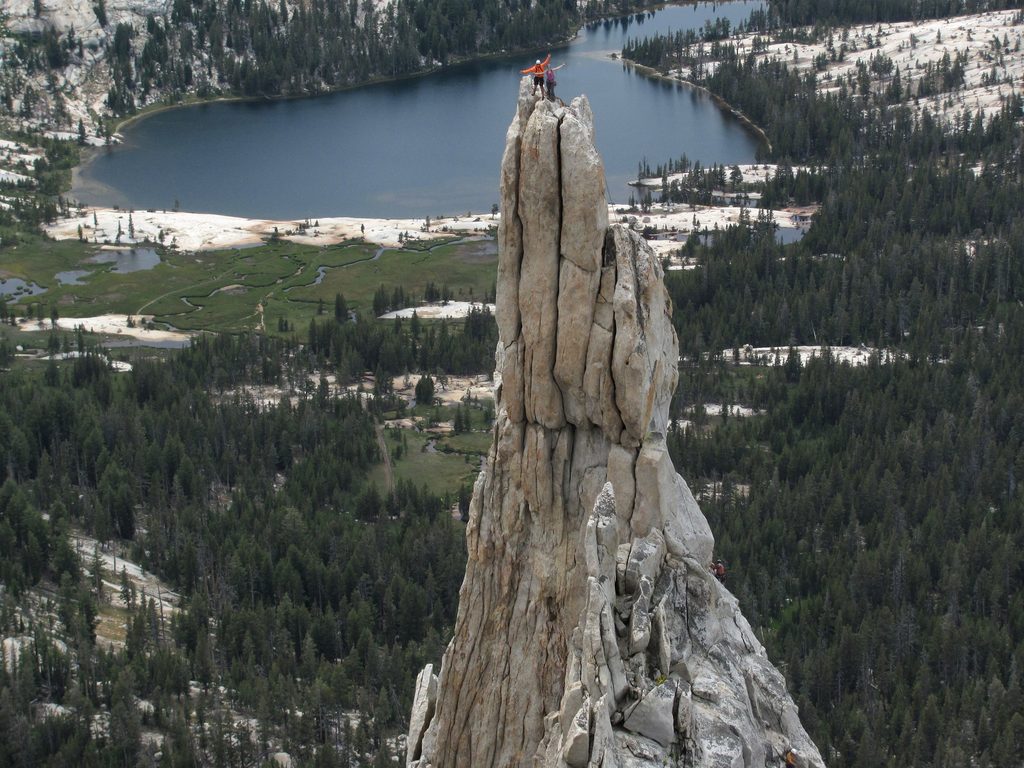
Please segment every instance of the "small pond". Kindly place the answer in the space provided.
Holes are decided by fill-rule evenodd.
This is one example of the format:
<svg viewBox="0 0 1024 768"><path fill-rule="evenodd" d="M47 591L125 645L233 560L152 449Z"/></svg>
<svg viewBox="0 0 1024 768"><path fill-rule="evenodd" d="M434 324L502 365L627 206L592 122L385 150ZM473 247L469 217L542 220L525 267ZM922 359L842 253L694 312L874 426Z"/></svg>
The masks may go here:
<svg viewBox="0 0 1024 768"><path fill-rule="evenodd" d="M128 339L111 340L103 343L102 346L109 349L122 348L131 348L144 347L166 349L180 349L189 347L191 343L190 339L157 340L132 338Z"/></svg>
<svg viewBox="0 0 1024 768"><path fill-rule="evenodd" d="M783 245L797 242L803 238L807 231L808 227L778 227L776 230L776 241Z"/></svg>
<svg viewBox="0 0 1024 768"><path fill-rule="evenodd" d="M126 248L124 249L104 249L88 259L86 263L97 264L114 264L112 272L122 274L153 269L161 262L159 254L153 248Z"/></svg>
<svg viewBox="0 0 1024 768"><path fill-rule="evenodd" d="M62 285L84 285L83 278L87 277L92 273L87 270L69 270L56 273L54 278Z"/></svg>
<svg viewBox="0 0 1024 768"><path fill-rule="evenodd" d="M13 301L28 296L38 295L44 293L47 289L33 282L29 283L19 278L8 278L6 279L0 279L0 297L4 297L7 301Z"/></svg>

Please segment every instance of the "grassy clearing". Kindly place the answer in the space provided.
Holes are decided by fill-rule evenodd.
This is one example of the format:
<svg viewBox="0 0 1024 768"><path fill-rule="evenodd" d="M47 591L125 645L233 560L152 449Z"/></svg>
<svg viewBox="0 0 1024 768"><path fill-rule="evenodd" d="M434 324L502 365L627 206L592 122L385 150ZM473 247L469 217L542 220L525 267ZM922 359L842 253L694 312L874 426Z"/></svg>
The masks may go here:
<svg viewBox="0 0 1024 768"><path fill-rule="evenodd" d="M474 481L481 462L490 448L492 438L489 411L473 405L469 410L472 431L447 435L438 435L406 429L390 429L384 431L387 448L393 453L396 447L403 446L402 455L397 459L392 458L395 481L408 479L418 486L426 485L434 494L456 493L461 486ZM455 406L413 406L404 415L423 417L427 423L453 420L456 410ZM370 478L382 490L385 486L386 478L382 465L372 471ZM424 449L430 442L434 443L433 450Z"/></svg>
<svg viewBox="0 0 1024 768"><path fill-rule="evenodd" d="M74 268L100 270L104 268L100 265L72 266L96 252L96 246L74 241L56 241L37 236L19 234L19 242L15 245L0 249L0 277L17 277L50 288L57 284L54 275L58 272Z"/></svg>
<svg viewBox="0 0 1024 768"><path fill-rule="evenodd" d="M438 442L438 448L446 448L456 452L480 455L486 455L491 446L492 436L490 432L465 432L457 435L449 435Z"/></svg>
<svg viewBox="0 0 1024 768"><path fill-rule="evenodd" d="M105 603L101 603L98 613L98 621L96 629L97 639L118 647L123 647L126 641L127 632L126 627L131 618L130 612L123 608Z"/></svg>
<svg viewBox="0 0 1024 768"><path fill-rule="evenodd" d="M373 295L382 284L388 287L402 286L407 294L422 295L428 283L449 286L456 299L479 300L494 287L497 258L492 241L443 245L427 252L385 250L377 260L355 263L341 269L329 270L321 284L293 290L289 296L290 301L333 302L336 293L342 293L351 307L366 312L372 307Z"/></svg>
<svg viewBox="0 0 1024 768"><path fill-rule="evenodd" d="M458 241L458 237L453 236L447 238L423 240L416 239L408 240L404 247L407 251L426 251L434 249L439 246L446 245Z"/></svg>
<svg viewBox="0 0 1024 768"><path fill-rule="evenodd" d="M18 328L3 324L0 328L0 339L5 339L12 345L19 345L27 349L35 349L47 347L51 333L49 330L41 332L35 331L23 331ZM86 333L85 338L89 344L98 339L98 337ZM66 335L73 339L74 334L66 332L58 332L58 335Z"/></svg>
<svg viewBox="0 0 1024 768"><path fill-rule="evenodd" d="M458 454L447 454L439 451L433 452L425 448L435 437L428 434L402 430L400 435L389 434L386 440L389 450L393 450L400 440L406 447L401 457L392 461L395 481L408 480L418 487L426 486L434 494L454 493L461 485L474 479L479 467L478 460ZM370 472L369 480L383 490L387 485L383 466L379 465Z"/></svg>

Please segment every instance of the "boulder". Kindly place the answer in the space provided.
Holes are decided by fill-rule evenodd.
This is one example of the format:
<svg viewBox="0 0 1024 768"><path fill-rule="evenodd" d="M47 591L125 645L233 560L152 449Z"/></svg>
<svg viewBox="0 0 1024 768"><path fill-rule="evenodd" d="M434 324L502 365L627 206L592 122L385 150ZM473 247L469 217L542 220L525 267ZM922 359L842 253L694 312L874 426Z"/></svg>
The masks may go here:
<svg viewBox="0 0 1024 768"><path fill-rule="evenodd" d="M652 586L660 572L666 549L664 538L658 529L652 529L647 537L634 540L630 548L623 576L623 593L629 595L635 594L639 590L642 579L646 579Z"/></svg>
<svg viewBox="0 0 1024 768"><path fill-rule="evenodd" d="M636 703L625 718L624 727L628 730L647 737L666 747L675 741L675 708L676 686L674 681L669 681L653 688Z"/></svg>
<svg viewBox="0 0 1024 768"><path fill-rule="evenodd" d="M646 575L641 578L630 616L628 652L631 656L646 651L651 639L652 622L650 610L650 602L653 591L653 583Z"/></svg>
<svg viewBox="0 0 1024 768"><path fill-rule="evenodd" d="M563 746L561 756L565 763L572 768L585 768L589 758L590 732L590 714L589 701L580 707L575 716L570 720L568 729L564 731Z"/></svg>

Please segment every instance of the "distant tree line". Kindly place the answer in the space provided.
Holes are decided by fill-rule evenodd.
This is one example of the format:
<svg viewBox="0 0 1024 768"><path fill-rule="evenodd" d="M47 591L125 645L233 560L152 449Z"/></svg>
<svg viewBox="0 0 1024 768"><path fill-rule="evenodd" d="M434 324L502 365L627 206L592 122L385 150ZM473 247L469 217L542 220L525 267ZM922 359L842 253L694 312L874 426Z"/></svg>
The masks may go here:
<svg viewBox="0 0 1024 768"><path fill-rule="evenodd" d="M758 11L757 15L766 26L788 27L812 25L844 25L864 23L910 21L938 18L1021 7L1015 0L872 0L865 2L858 0L769 0L768 7L765 11Z"/></svg>
<svg viewBox="0 0 1024 768"><path fill-rule="evenodd" d="M352 381L363 372L369 370L393 376L410 371L431 371L457 374L488 373L493 371L497 329L493 315L485 308L471 310L463 320L422 321L417 316L381 322L360 319L356 323L311 320L306 340L308 351L324 364L337 371L344 381Z"/></svg>
<svg viewBox="0 0 1024 768"><path fill-rule="evenodd" d="M686 32L628 41L622 52L624 57L656 69L687 68L689 80L711 90L766 132L773 159L804 163L818 161L833 166L839 163L860 162L876 151L899 151L901 144L913 138L920 145L905 148L909 158L934 151L951 140L979 147L1008 134L1016 118L1019 103L1011 96L1000 119L989 126L980 117L967 111L957 116L951 137L938 118L926 110L919 122L906 100L952 91L963 87L965 63L961 57L947 54L936 64L929 64L911 85L890 61L875 59L869 64L862 63L848 77L835 82L836 89L824 94L818 93L816 71L796 71L778 57L760 58L738 50L732 42L706 42Z"/></svg>

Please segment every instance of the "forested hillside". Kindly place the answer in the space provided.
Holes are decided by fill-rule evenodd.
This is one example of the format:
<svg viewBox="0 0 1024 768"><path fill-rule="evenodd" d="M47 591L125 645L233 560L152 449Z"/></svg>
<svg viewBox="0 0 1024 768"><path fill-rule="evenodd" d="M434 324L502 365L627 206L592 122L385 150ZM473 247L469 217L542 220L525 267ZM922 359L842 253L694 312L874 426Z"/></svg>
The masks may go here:
<svg viewBox="0 0 1024 768"><path fill-rule="evenodd" d="M1019 481L1024 468L1024 297L1021 100L1011 97L991 120L967 112L947 126L926 113L917 120L905 97L875 74L821 95L813 73L793 73L784 61L756 62L725 41L704 41L702 54L721 63L695 73L698 81L763 126L777 160L804 163L810 170L782 171L766 188L766 200L814 190L822 206L802 241L781 247L763 224L721 233L706 247L693 237L685 250L699 268L668 273L684 364L677 407L697 424L678 427L669 438L675 461L700 492L722 556L729 562L728 583L775 659L781 661L805 721L830 765L1010 765L1024 750L1021 679L1024 656L1024 558L1024 498ZM702 42L678 37L641 41L625 53L658 67L696 65ZM826 355L803 366L790 345L862 345L879 350L867 367L855 368ZM746 344L778 348L778 365L767 370L737 365ZM743 404L764 415L710 419L703 415L705 403ZM953 92L958 86L952 65L948 73L937 72L933 86ZM772 5L793 19L793 7Z"/></svg>
<svg viewBox="0 0 1024 768"><path fill-rule="evenodd" d="M0 667L0 765L86 764L249 765L267 758L270 744L318 765L359 766L391 754L383 735L400 728L410 704L412 677L425 662L438 658L454 615L465 555L460 526L449 517L449 502L402 482L390 494L367 483L367 469L380 460L372 416L384 403L327 396L323 387L292 405L285 397L276 408L261 407L234 388L246 383L270 385L307 374L310 358L295 346L267 339L223 337L201 341L165 362L138 362L131 373L114 373L100 357L88 356L40 371L21 369L0 373L0 434L6 478L0 490L0 578L4 586L1 620L4 636L35 638ZM76 553L68 536L75 529L125 546L135 561L166 578L183 597L181 610L170 617L123 581L117 609L91 552ZM126 638L97 637L98 613L118 610L128 626ZM144 732L166 735L160 748ZM105 724L89 731L95 717Z"/></svg>
<svg viewBox="0 0 1024 768"><path fill-rule="evenodd" d="M389 2L322 0L311 2L252 0L177 0L164 4L119 6L117 15L101 0L93 5L95 18L78 19L78 30L63 12L38 5L34 17L9 21L15 31L7 32L7 18L0 14L0 45L4 50L4 66L0 71L0 101L16 124L79 134L81 141L103 135L111 128L104 118L129 114L143 106L224 95L265 97L313 95L377 79L408 75L476 56L549 46L565 40L586 20L625 12L651 4L644 0L538 0L527 4L503 0L396 0Z"/></svg>
<svg viewBox="0 0 1024 768"><path fill-rule="evenodd" d="M1018 7L1020 3L1013 0L922 0L873 0L866 2L859 0L771 0L767 16L781 26L816 25L829 25L834 26L846 24L920 20L927 18L942 18L956 15Z"/></svg>
<svg viewBox="0 0 1024 768"><path fill-rule="evenodd" d="M481 53L542 45L566 36L581 18L574 5L544 0L528 6L501 2L472 3L456 0L428 3L423 0L390 3L322 2L292 5L257 2L242 4L220 0L175 0L166 19L152 17L147 23L148 41L141 47L131 44L137 30L119 27L108 55L114 76L109 104L118 114L134 108L136 95L144 97L154 86L180 95L195 90L202 96L222 89L247 96L304 95L362 82L374 77L395 77ZM206 73L197 70L199 62L205 62Z"/></svg>

